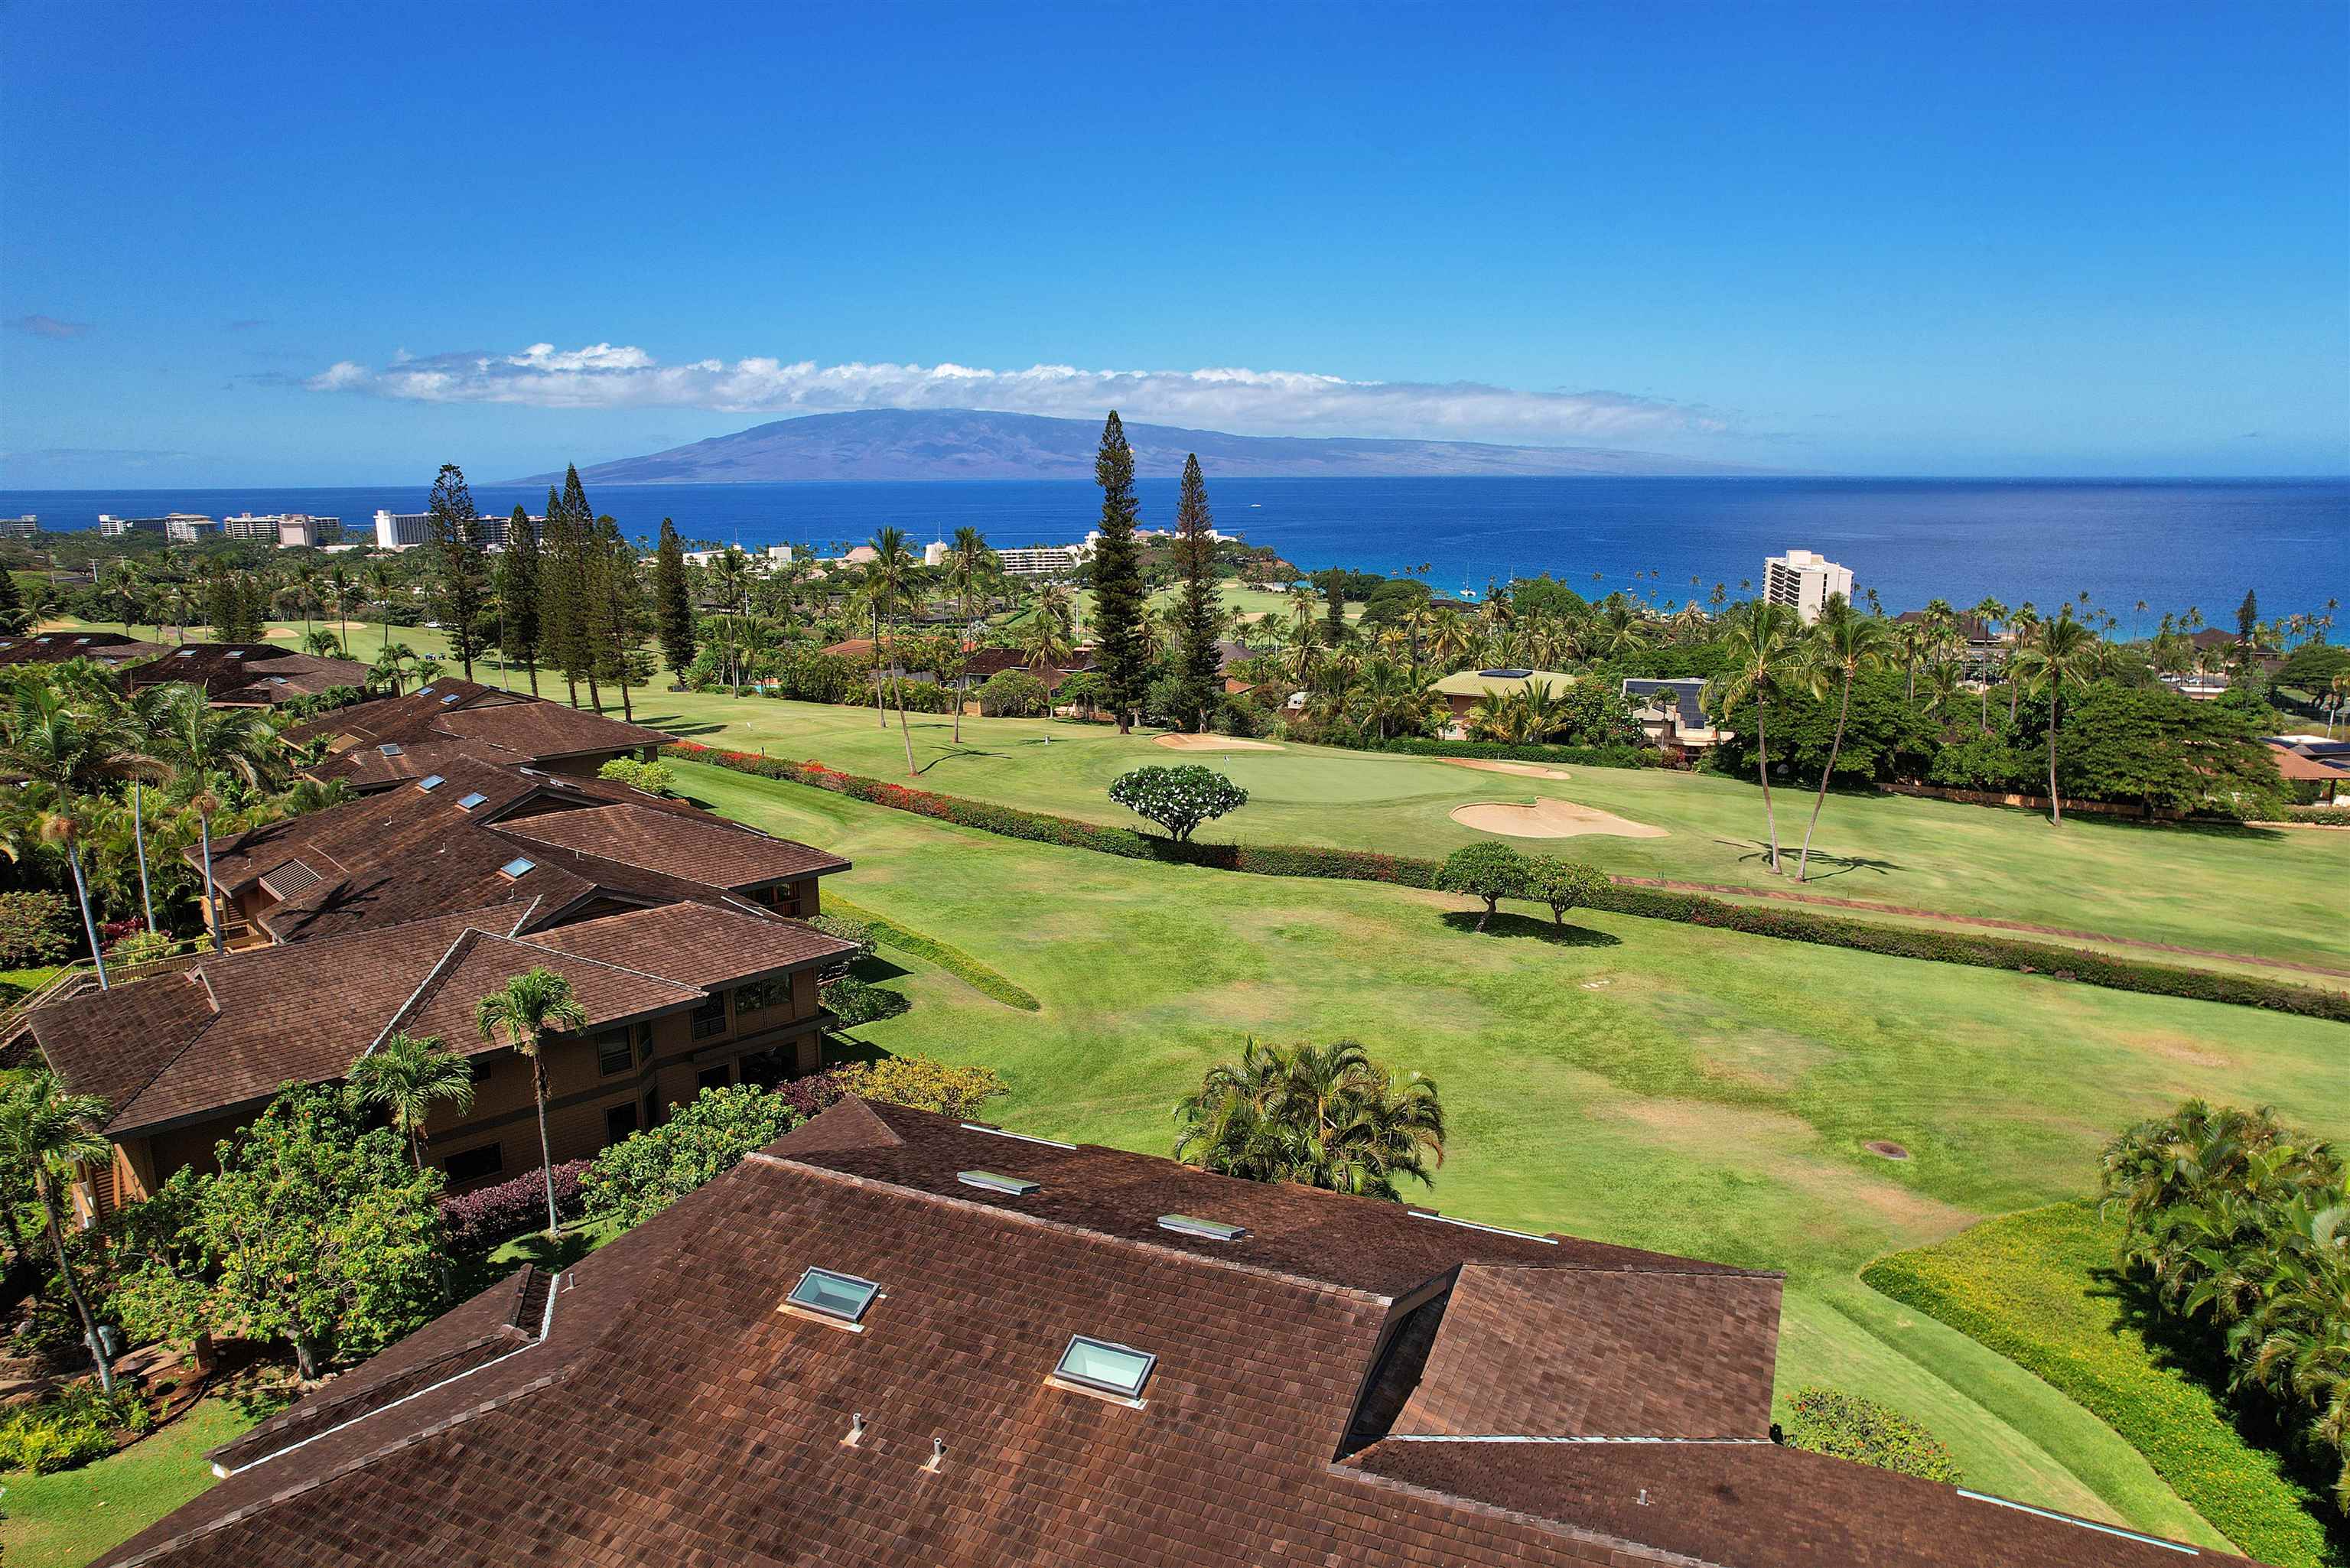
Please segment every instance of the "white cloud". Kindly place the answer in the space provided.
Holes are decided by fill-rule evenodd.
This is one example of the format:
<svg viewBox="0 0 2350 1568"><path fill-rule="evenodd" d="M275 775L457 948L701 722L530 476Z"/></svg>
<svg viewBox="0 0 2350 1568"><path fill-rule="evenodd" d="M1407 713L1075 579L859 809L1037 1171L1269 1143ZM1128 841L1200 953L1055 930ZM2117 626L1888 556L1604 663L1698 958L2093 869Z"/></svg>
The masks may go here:
<svg viewBox="0 0 2350 1568"><path fill-rule="evenodd" d="M662 365L640 348L601 342L568 351L540 342L514 354L446 353L419 358L403 354L380 369L340 360L306 383L313 390L355 392L419 401L511 403L550 408L693 408L749 414L796 414L877 409L975 409L1090 419L1115 406L1129 420L1260 433L1391 435L1456 439L1588 441L1721 432L1725 421L1699 406L1606 391L1537 392L1479 384L1362 381L1309 373L1222 368L1181 371L1086 369L1060 364L1003 371L956 365L818 364L762 357Z"/></svg>

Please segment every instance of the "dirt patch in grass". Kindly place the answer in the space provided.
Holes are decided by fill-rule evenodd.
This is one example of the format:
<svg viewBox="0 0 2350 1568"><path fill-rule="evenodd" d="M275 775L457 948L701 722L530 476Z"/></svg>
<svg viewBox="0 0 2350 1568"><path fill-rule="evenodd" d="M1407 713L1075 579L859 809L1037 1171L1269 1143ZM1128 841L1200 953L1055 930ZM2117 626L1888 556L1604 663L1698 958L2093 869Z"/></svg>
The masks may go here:
<svg viewBox="0 0 2350 1568"><path fill-rule="evenodd" d="M2234 1064L2233 1057L2204 1048L2207 1043L2195 1041L2191 1037L2155 1035L2143 1037L2135 1043L2162 1059L2195 1067L2209 1068L2229 1067Z"/></svg>
<svg viewBox="0 0 2350 1568"><path fill-rule="evenodd" d="M1285 747L1275 743L1210 734L1167 733L1155 737L1154 744L1174 750L1192 752L1216 752L1242 750L1284 751Z"/></svg>
<svg viewBox="0 0 2350 1568"><path fill-rule="evenodd" d="M1830 1210L1862 1208L1899 1236L1939 1238L1956 1232L1976 1220L1976 1214L1887 1180L1871 1178L1829 1158L1815 1128L1795 1116L1757 1108L1727 1106L1684 1099L1649 1099L1624 1106L1622 1114L1650 1130L1660 1141L1705 1159L1766 1173Z"/></svg>
<svg viewBox="0 0 2350 1568"><path fill-rule="evenodd" d="M1437 760L1448 765L1481 771L1555 780L1567 780L1572 776L1565 770L1529 763L1479 759L1440 758Z"/></svg>
<svg viewBox="0 0 2350 1568"><path fill-rule="evenodd" d="M1889 1160L1906 1161L1910 1158L1909 1152L1903 1145L1888 1140L1868 1140L1861 1146L1866 1151Z"/></svg>
<svg viewBox="0 0 2350 1568"><path fill-rule="evenodd" d="M1667 829L1636 822L1588 806L1545 797L1528 803L1481 803L1460 806L1449 814L1455 822L1475 830L1504 836L1534 838L1560 838L1591 835L1641 838L1667 837Z"/></svg>

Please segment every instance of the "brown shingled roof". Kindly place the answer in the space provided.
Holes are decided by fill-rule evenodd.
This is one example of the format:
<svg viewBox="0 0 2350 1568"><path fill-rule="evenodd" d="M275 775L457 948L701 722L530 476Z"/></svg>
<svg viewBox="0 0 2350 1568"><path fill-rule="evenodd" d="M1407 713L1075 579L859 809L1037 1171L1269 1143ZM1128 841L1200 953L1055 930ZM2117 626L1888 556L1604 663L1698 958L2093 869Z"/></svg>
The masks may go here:
<svg viewBox="0 0 2350 1568"><path fill-rule="evenodd" d="M846 869L848 864L838 856L708 816L689 816L632 801L597 807L539 815L499 827L503 835L673 875L691 876L730 888L749 888Z"/></svg>
<svg viewBox="0 0 2350 1568"><path fill-rule="evenodd" d="M147 662L125 669L126 684L132 690L174 681L201 685L213 701L273 702L336 687L364 685L369 667L357 661L307 654L282 644L192 642L171 649Z"/></svg>
<svg viewBox="0 0 2350 1568"><path fill-rule="evenodd" d="M380 774L394 778L414 775L369 759L387 742L407 751L468 754L492 763L529 763L606 752L619 753L667 742L668 733L556 702L447 677L415 691L350 706L288 728L287 737L298 743L323 738L336 744L336 755L315 772L320 778L345 777L362 789L380 782Z"/></svg>
<svg viewBox="0 0 2350 1568"><path fill-rule="evenodd" d="M1713 1368L1674 1366L1687 1341L1640 1349L1641 1282L1703 1275L1729 1293L1764 1288L1765 1277L1593 1245L1542 1242L1416 1218L1390 1204L1211 1178L1143 1157L1023 1142L916 1112L847 1102L567 1271L541 1298L529 1281L504 1282L214 1454L228 1479L109 1554L108 1563L311 1565L746 1563L1056 1565L1098 1568L1271 1563L1432 1565L1709 1563L1750 1568L1930 1568L1982 1563L2176 1568L2169 1550L1748 1438L1731 1443L1492 1443L1390 1438L1344 1461L1336 1449L1399 1309L1471 1270L1610 1267L1622 1282L1620 1344L1658 1376L1699 1378ZM1048 1380L1073 1334L1118 1341L1158 1357L1137 1406ZM880 1291L855 1332L778 1308L810 1266L875 1281ZM1237 1242L1132 1232L1129 1213L1176 1201L1253 1223ZM1029 1199L1001 1199L930 1173L975 1167L1042 1176ZM1405 1297L1365 1287L1426 1266ZM1083 1182L1116 1177L1117 1194L1090 1209ZM858 1167L895 1158L912 1184ZM1478 1380L1504 1386L1510 1367L1494 1364Z"/></svg>

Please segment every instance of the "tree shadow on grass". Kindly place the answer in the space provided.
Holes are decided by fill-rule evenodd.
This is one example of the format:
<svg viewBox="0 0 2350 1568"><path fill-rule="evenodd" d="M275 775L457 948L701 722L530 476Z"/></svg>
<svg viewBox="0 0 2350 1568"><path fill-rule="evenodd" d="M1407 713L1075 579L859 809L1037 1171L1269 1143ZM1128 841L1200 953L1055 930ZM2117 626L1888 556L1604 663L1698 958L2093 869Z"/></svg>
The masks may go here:
<svg viewBox="0 0 2350 1568"><path fill-rule="evenodd" d="M951 746L917 768L917 774L925 774L943 762L966 758L999 760L1007 753L968 746L955 747Z"/></svg>
<svg viewBox="0 0 2350 1568"><path fill-rule="evenodd" d="M681 722L672 715L641 716L637 722L646 727L659 729L674 737L682 737L710 734L723 732L728 726L718 722Z"/></svg>
<svg viewBox="0 0 2350 1568"><path fill-rule="evenodd" d="M487 1253L452 1260L452 1300L463 1301L520 1270L526 1262L549 1272L558 1272L582 1259L592 1250L594 1239L576 1224L567 1227L552 1243L541 1232L534 1231L498 1245Z"/></svg>
<svg viewBox="0 0 2350 1568"><path fill-rule="evenodd" d="M2114 1303L2117 1315L2112 1333L2133 1332L2142 1340L2154 1365L2204 1390L2246 1444L2277 1458L2282 1473L2308 1491L2307 1506L2339 1559L2350 1562L2350 1517L2330 1504L2333 1476L2300 1438L2296 1417L2256 1386L2230 1392L2232 1366L2219 1334L2207 1317L2189 1320L2164 1309L2151 1278L2107 1266L2090 1269L2085 1294Z"/></svg>
<svg viewBox="0 0 2350 1568"><path fill-rule="evenodd" d="M1800 855L1800 847L1782 845L1779 854L1780 864L1789 886L1796 888L1857 870L1870 871L1879 875L1904 872L1908 868L1896 862L1878 858L1831 855L1815 849L1808 859L1805 883L1794 882L1794 870ZM1738 862L1768 867L1770 856L1768 842L1716 838L1713 842L1739 850Z"/></svg>
<svg viewBox="0 0 2350 1568"><path fill-rule="evenodd" d="M1492 917L1482 936L1537 940L1555 945L1573 947L1609 947L1621 944L1622 939L1614 934L1572 924L1558 925L1547 920L1502 910ZM1440 917L1445 925L1455 931L1476 936L1477 910L1447 911Z"/></svg>
<svg viewBox="0 0 2350 1568"><path fill-rule="evenodd" d="M853 1064L875 1064L890 1057L891 1054L879 1046L851 1035L835 1032L825 1036L821 1049L821 1068L826 1069Z"/></svg>
<svg viewBox="0 0 2350 1568"><path fill-rule="evenodd" d="M877 954L855 961L850 967L850 972L857 978L871 984L905 976L912 972Z"/></svg>

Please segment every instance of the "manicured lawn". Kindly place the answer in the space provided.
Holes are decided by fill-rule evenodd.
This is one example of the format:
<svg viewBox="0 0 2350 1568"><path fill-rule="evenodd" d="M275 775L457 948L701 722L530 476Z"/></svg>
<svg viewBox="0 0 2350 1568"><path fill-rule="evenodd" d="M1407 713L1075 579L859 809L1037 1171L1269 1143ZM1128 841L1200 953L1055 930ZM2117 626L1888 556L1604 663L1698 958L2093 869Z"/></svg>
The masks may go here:
<svg viewBox="0 0 2350 1568"><path fill-rule="evenodd" d="M2315 1492L2283 1470L2274 1454L2243 1440L2213 1392L2143 1331L2134 1293L2111 1269L2121 1230L2085 1203L2066 1203L1992 1220L1931 1247L1885 1259L1868 1268L1864 1278L1906 1304L1950 1324L2030 1369L2109 1422L2192 1504L2246 1553L2282 1568L2326 1568L2350 1561L2350 1534ZM2318 1511L2334 1518L2338 1530L2329 1542Z"/></svg>
<svg viewBox="0 0 2350 1568"><path fill-rule="evenodd" d="M0 1552L10 1568L78 1568L208 1489L214 1480L201 1455L255 1426L259 1417L232 1397L202 1399L174 1422L116 1455L80 1469L47 1476L11 1473L4 1477L5 1521L0 1524Z"/></svg>
<svg viewBox="0 0 2350 1568"><path fill-rule="evenodd" d="M1307 747L1180 753L1104 725L1049 721L963 720L960 748L946 717L910 715L921 787L1123 826L1143 826L1105 795L1109 782L1133 766L1194 760L1220 767L1251 792L1251 804L1198 836L1343 846L1433 857L1483 836L1451 821L1451 810L1467 803L1559 797L1669 830L1660 839L1601 836L1513 842L1587 860L1612 872L1722 884L1789 887L1764 867L1760 792L1747 782L1708 774L1574 767L1565 782L1492 774L1433 760ZM2350 883L2350 835L2227 827L2157 827L2078 816L2056 829L2035 813L1856 793L1831 797L1821 822L1808 892L2350 969L2350 919L2344 919L2341 889ZM704 743L813 761L893 781L906 776L894 712L885 731L870 711L722 695L658 692L639 704L639 719ZM1783 844L1800 841L1799 792L1778 793Z"/></svg>
<svg viewBox="0 0 2350 1568"><path fill-rule="evenodd" d="M856 868L832 884L844 898L964 950L1040 999L1035 1014L990 1002L951 975L894 950L913 1011L857 1032L874 1045L995 1066L1013 1090L990 1114L1020 1129L1165 1153L1173 1100L1248 1036L1361 1039L1378 1058L1443 1085L1451 1152L1430 1200L1451 1213L1789 1271L1782 1392L1816 1379L1888 1397L1950 1443L1972 1485L2154 1530L2193 1534L2191 1519L2137 1454L2085 1412L1957 1333L1869 1293L1854 1276L1874 1256L1938 1241L1981 1218L2082 1195L2093 1186L2095 1152L2114 1127L2195 1094L2279 1107L2331 1136L2350 1128L2350 1028L1611 916L1582 917L1561 942L1528 920L1480 939L1446 918L1461 901L1390 887L1249 877L1028 845L940 825L816 791L686 763L678 770L689 793L741 819L847 853ZM1914 1158L1894 1164L1862 1151L1870 1138L1900 1142Z"/></svg>

